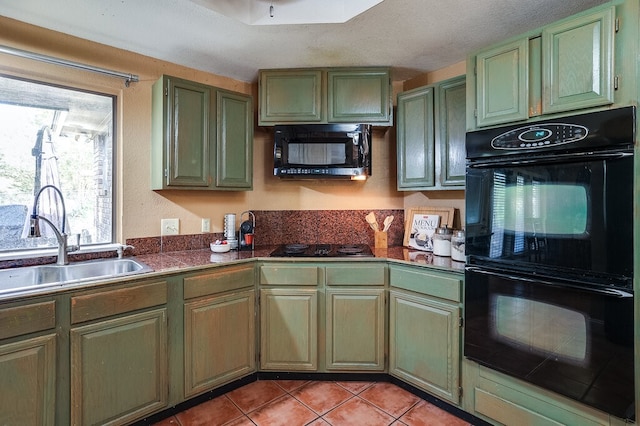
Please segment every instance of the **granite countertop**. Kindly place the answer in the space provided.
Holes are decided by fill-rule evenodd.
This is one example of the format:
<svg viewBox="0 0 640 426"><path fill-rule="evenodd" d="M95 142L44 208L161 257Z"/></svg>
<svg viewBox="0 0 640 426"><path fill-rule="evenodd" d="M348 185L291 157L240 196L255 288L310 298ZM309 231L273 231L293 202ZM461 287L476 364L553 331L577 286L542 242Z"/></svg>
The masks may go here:
<svg viewBox="0 0 640 426"><path fill-rule="evenodd" d="M406 264L423 266L448 272L464 273L464 262L452 261L450 257L442 257L433 255L433 253L414 250L410 250L405 247L390 247L386 249L373 249L375 257L349 257L333 258L317 257L307 258L287 257L277 258L268 256L277 246L258 246L255 250L238 251L234 250L227 253L214 253L209 249L188 250L153 254L139 255L134 258L150 266L156 272L165 272L209 266L213 264L220 264L262 258L272 261L277 260L301 262L325 261L357 261L388 260Z"/></svg>
<svg viewBox="0 0 640 426"><path fill-rule="evenodd" d="M17 291L0 294L0 301L7 301L76 290L81 289L85 290L123 282L136 278L150 278L159 277L169 274L202 270L216 265L221 266L247 262L260 259L267 261L298 262L373 262L383 260L400 264L415 265L431 269L460 274L464 273L464 263L453 261L448 257L435 256L429 252L416 251L403 247L391 247L387 249L373 249L374 257L269 257L270 253L278 246L259 246L255 250L239 251L235 250L225 253L215 253L208 249L197 249L138 255L132 258L149 266L153 271L140 274L117 276L92 280L83 280L71 283L55 283L50 286L35 286Z"/></svg>

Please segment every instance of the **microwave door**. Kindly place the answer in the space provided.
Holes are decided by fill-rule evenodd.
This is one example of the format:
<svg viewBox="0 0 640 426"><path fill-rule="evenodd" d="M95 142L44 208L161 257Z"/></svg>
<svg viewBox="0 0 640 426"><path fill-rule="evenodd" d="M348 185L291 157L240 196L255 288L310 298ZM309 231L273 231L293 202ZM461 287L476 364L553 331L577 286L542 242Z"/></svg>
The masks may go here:
<svg viewBox="0 0 640 426"><path fill-rule="evenodd" d="M322 143L288 143L287 160L289 165L312 166L329 166L344 165L347 163L345 143L330 143L324 142Z"/></svg>

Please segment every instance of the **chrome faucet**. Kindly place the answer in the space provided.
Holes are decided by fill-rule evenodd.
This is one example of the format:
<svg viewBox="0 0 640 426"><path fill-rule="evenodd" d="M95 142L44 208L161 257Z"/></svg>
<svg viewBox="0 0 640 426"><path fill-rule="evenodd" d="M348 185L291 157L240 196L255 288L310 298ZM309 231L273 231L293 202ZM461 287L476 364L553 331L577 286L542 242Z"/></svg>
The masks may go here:
<svg viewBox="0 0 640 426"><path fill-rule="evenodd" d="M77 243L73 245L68 245L68 236L65 232L66 216L66 209L62 192L55 185L45 185L37 193L34 200L33 210L30 219L30 225L28 237L32 238L41 236L39 224L39 221L42 220L48 224L52 229L57 239L58 245L57 265L65 265L69 263L68 258L68 252L80 250L79 235L77 235ZM51 189L57 192L59 196L63 214L62 215L62 222L60 230L48 219L37 214L37 208L40 195L46 189Z"/></svg>

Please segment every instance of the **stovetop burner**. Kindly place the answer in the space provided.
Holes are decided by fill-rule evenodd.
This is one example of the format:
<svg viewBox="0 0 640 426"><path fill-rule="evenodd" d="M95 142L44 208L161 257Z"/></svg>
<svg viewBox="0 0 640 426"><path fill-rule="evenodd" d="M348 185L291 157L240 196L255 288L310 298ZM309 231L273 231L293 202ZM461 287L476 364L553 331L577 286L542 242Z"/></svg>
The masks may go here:
<svg viewBox="0 0 640 426"><path fill-rule="evenodd" d="M298 243L286 244L280 246L270 254L270 257L373 257L373 254L369 246L365 244L318 244L310 245Z"/></svg>

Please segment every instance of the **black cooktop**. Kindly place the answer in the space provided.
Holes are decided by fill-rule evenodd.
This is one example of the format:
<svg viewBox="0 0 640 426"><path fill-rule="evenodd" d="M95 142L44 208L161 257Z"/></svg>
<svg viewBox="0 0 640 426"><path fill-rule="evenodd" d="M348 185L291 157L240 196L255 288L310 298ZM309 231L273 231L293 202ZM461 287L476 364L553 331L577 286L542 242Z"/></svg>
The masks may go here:
<svg viewBox="0 0 640 426"><path fill-rule="evenodd" d="M292 244L286 244L280 246L270 254L270 257L373 257L373 254L369 246L365 244L307 244L296 243Z"/></svg>

